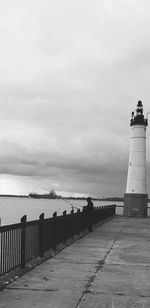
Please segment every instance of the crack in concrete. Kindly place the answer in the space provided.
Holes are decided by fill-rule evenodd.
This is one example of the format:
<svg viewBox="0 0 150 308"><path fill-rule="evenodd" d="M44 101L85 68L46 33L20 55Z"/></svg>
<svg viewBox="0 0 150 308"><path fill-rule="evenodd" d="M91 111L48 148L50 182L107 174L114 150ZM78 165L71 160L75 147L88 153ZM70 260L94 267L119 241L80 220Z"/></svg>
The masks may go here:
<svg viewBox="0 0 150 308"><path fill-rule="evenodd" d="M64 261L66 262L63 261L64 264L75 264L80 265L78 264L92 265L96 265L97 264L97 260L96 262L79 262L81 261L77 262L70 262Z"/></svg>
<svg viewBox="0 0 150 308"><path fill-rule="evenodd" d="M20 291L18 290L25 291L36 291L40 292L38 291L47 292L55 292L60 290L56 289L40 289L36 288L38 289L32 288L22 288L12 287L7 288L10 290L16 290Z"/></svg>
<svg viewBox="0 0 150 308"><path fill-rule="evenodd" d="M98 260L98 265L96 267L95 273L91 276L89 278L87 284L86 284L81 296L80 297L75 307L73 308L78 308L85 294L90 293L89 287L90 288L93 282L96 277L97 273L102 270L105 264L107 258L110 253L113 249L115 244L119 238L121 233L121 231L125 224L127 217L124 221L124 222L121 226L117 235L113 241L112 245L110 247L106 253L103 259L99 261Z"/></svg>
<svg viewBox="0 0 150 308"><path fill-rule="evenodd" d="M89 290L85 293L88 294L86 293L93 295L108 295L108 293L99 291L93 291ZM113 296L113 295L116 296L133 296L133 294L125 293L118 292L120 293L114 292L109 293ZM136 297L143 298L150 298L150 295L135 294Z"/></svg>
<svg viewBox="0 0 150 308"><path fill-rule="evenodd" d="M115 263L111 262L113 263L109 262L109 264L117 267L118 266L126 266L130 267L134 268L132 267L139 268L150 268L150 265L148 264L144 265L146 264L142 264L138 265L140 264L128 263L120 263L122 262L118 263Z"/></svg>

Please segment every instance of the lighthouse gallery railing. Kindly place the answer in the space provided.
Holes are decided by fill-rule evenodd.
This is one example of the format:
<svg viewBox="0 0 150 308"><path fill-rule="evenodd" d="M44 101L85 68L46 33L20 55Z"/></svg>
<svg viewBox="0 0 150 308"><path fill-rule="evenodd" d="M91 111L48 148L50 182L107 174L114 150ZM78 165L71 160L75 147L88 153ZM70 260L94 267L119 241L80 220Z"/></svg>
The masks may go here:
<svg viewBox="0 0 150 308"><path fill-rule="evenodd" d="M20 266L20 267L25 268L27 262L35 258L40 257L44 257L44 254L49 250L56 250L58 245L62 243L66 243L67 239L73 239L77 234L77 236L89 229L89 216L85 207L82 211L73 212L73 209L70 214L66 214L66 211L64 211L62 216L57 216L57 212L53 213L53 217L44 219L44 214L41 214L38 220L31 221L27 222L26 215L22 217L21 222L17 224L7 225L0 227L0 277L7 273ZM94 208L92 220L92 225L95 226L107 220L115 215L115 205L109 205L111 206L106 206Z"/></svg>

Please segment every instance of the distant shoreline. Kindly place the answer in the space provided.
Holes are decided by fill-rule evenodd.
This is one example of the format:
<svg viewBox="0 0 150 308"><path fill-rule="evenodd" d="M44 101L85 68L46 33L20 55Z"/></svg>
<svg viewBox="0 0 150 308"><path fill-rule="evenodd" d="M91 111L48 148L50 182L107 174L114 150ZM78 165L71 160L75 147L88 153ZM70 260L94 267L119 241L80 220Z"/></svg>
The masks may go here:
<svg viewBox="0 0 150 308"><path fill-rule="evenodd" d="M55 200L60 199L58 200L62 199L79 200L85 200L88 198L84 197L78 197L68 196L70 197L57 196L54 198L49 197L44 195L40 195L40 196L36 198L39 199L46 199ZM124 201L124 198L114 197L98 198L92 197L90 198L94 201L120 201L120 202ZM10 195L2 194L1 193L0 197L4 197L19 198L35 198L28 195L14 195L8 194Z"/></svg>
<svg viewBox="0 0 150 308"><path fill-rule="evenodd" d="M71 197L73 196L66 197L60 196L53 198L47 196L47 197L40 195L40 197L39 198L35 198L36 199L41 199L58 200L64 199L73 200L85 200L88 198L84 197ZM92 197L90 198L94 201L112 201L110 202L114 201L115 203L115 201L120 202L124 202L124 198L120 197L112 197L98 198ZM7 197L14 198L31 198L35 199L33 198L35 197L31 197L28 195L11 195L1 194L0 197L5 197L9 198ZM148 199L148 202L150 202L150 199Z"/></svg>

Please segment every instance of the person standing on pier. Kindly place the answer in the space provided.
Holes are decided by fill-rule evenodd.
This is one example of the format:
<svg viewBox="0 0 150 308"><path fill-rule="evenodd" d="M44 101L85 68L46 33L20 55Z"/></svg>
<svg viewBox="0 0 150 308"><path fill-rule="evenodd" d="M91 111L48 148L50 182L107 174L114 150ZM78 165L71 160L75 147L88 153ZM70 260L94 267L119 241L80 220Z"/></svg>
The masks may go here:
<svg viewBox="0 0 150 308"><path fill-rule="evenodd" d="M87 208L88 222L88 228L89 232L92 232L93 228L93 213L94 207L93 203L90 196L89 198L88 196L87 201L87 205L86 210Z"/></svg>

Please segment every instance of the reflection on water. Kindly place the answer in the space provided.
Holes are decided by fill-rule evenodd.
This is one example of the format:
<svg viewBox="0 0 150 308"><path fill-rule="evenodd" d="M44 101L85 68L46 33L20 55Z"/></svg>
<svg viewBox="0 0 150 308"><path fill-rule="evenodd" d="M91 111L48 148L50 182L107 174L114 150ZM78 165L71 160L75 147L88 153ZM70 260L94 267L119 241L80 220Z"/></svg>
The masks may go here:
<svg viewBox="0 0 150 308"><path fill-rule="evenodd" d="M38 219L40 214L44 212L45 218L50 217L52 216L55 211L57 211L57 215L61 215L65 209L68 213L72 210L71 206L62 199L60 200L37 199L27 198L14 198L0 197L0 209L1 225L11 224L20 222L20 218L24 215L27 215L27 221L31 220ZM100 206L112 204L123 206L123 202L98 201L94 201L94 206ZM81 209L83 208L80 206L85 206L87 202L85 201L87 200L66 200L68 201L72 204ZM123 208L117 207L116 213L119 215L123 215Z"/></svg>

